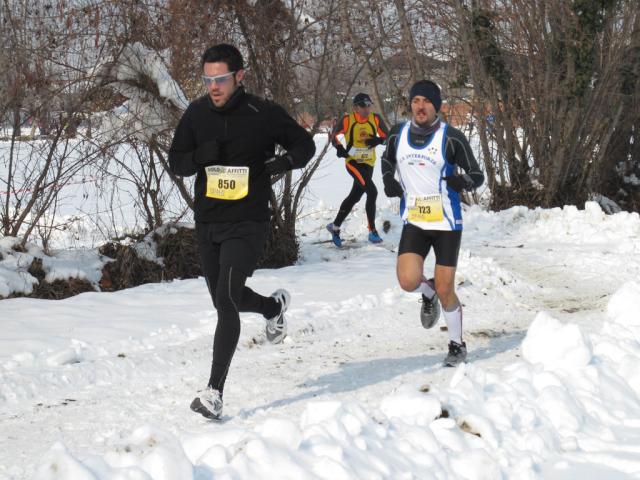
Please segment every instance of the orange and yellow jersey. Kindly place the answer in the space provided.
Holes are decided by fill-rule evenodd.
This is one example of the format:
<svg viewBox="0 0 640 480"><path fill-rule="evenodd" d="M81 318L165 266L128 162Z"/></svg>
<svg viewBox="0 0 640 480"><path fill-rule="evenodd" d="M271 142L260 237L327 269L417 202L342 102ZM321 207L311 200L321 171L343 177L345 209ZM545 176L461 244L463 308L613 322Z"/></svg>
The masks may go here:
<svg viewBox="0 0 640 480"><path fill-rule="evenodd" d="M345 161L355 161L359 163L365 163L373 166L376 161L375 147L368 147L364 141L375 136L381 139L386 139L388 134L388 130L382 118L377 114L371 113L366 117L362 117L357 112L353 112L344 116L341 121L336 124L333 131L331 140L333 145L336 146L341 143L336 137L342 134L344 136L346 144L345 148L350 155Z"/></svg>

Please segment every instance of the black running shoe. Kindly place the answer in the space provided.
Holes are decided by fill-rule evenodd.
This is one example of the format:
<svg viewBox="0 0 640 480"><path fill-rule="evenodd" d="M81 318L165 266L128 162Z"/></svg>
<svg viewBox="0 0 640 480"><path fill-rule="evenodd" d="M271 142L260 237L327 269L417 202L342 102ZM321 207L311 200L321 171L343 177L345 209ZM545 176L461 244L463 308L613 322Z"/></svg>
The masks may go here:
<svg viewBox="0 0 640 480"><path fill-rule="evenodd" d="M451 367L455 367L460 364L465 362L467 354L466 344L465 342L459 343L452 341L450 341L448 345L448 354L443 362L444 366Z"/></svg>

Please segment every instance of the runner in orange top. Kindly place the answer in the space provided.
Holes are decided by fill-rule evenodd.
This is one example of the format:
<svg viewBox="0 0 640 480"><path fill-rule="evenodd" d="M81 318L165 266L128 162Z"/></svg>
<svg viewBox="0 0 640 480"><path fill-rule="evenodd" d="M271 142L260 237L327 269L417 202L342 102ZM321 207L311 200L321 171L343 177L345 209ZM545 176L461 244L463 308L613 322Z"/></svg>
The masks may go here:
<svg viewBox="0 0 640 480"><path fill-rule="evenodd" d="M353 112L344 116L341 121L337 123L333 131L331 140L337 152L337 156L345 159L345 166L349 175L353 178L353 184L351 190L342 203L334 221L327 225L327 229L332 235L332 240L336 246L341 247L340 226L364 193L367 193L366 210L369 231L368 240L373 243L383 242L375 228L375 221L377 190L372 178L373 168L376 161L375 147L384 143L388 134L388 130L382 118L377 114L371 112L372 101L368 94L358 93L353 99ZM343 135L346 143L346 148L338 139L338 135Z"/></svg>

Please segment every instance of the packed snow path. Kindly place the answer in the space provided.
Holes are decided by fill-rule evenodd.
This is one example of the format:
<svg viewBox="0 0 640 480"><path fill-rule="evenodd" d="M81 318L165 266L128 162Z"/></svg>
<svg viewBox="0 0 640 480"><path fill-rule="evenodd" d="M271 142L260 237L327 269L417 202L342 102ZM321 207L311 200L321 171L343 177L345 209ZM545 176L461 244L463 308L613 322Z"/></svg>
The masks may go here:
<svg viewBox="0 0 640 480"><path fill-rule="evenodd" d="M59 478L47 470L46 452L59 440L74 456L107 455L140 427L148 425L182 438L188 433L239 436L239 431L256 430L264 435L270 420L285 418L295 423L310 416L309 409L322 411L327 402L354 403L374 412L385 408L384 399L409 389L446 393L457 370L441 368L448 337L442 322L429 332L420 327L418 296L400 291L395 278L395 253L375 245L340 252L329 244L316 244L325 237L323 215L305 219L301 264L286 269L258 271L248 284L265 295L282 286L291 290L293 301L288 313L289 337L278 347L265 343L263 320L258 315L242 314L243 330L225 389L225 422L212 424L189 410L189 403L208 378L216 317L202 279L144 286L112 294L85 294L59 303L21 299L0 302L0 315L9 328L3 342L0 401L3 446L0 450L0 478L31 477L39 466L38 478ZM640 232L637 214L607 217L592 204L586 212L573 209L534 212L519 208L493 215L476 209L468 213L457 279L459 295L464 305L465 335L472 367L491 373L520 360L522 341L538 312L545 311L563 323L575 323L587 333L600 331L610 297L625 283L640 278ZM614 452L607 444L601 473L621 478L640 471L640 416L631 411L627 446ZM405 478L445 478L468 471L468 478L499 478L500 469L476 470L489 461L469 455L467 467L446 464ZM395 218L385 244L396 246L401 226ZM504 472L520 475L527 467L516 463L502 466ZM541 454L529 461L538 464L534 471L557 468L539 466L552 460ZM399 478L393 466L386 466L388 474L376 478ZM461 410L454 397L441 407ZM193 478L210 478L204 469ZM295 477L295 471L285 470L284 478ZM355 467L353 475L370 478ZM410 401L400 394L398 405ZM581 472L573 463L571 472Z"/></svg>

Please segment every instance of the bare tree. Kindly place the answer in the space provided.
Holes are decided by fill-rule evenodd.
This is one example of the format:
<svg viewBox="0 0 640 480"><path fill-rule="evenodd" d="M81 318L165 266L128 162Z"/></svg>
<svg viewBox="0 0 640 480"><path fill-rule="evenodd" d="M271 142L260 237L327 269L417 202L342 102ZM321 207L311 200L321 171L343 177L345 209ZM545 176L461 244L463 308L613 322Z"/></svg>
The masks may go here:
<svg viewBox="0 0 640 480"><path fill-rule="evenodd" d="M439 3L437 16L448 20L440 24L459 47L462 61L466 63L475 95L482 145L493 193L492 202L494 207L510 205L515 201L535 205L559 205L584 201L590 193L599 191L602 186L602 172L606 164L605 153L622 120L623 104L621 67L628 62L627 52L638 14L630 1L589 2L539 1L515 1L506 3L489 0L467 2L453 0ZM490 142L496 144L496 156L491 155ZM630 69L637 72L637 63Z"/></svg>
<svg viewBox="0 0 640 480"><path fill-rule="evenodd" d="M11 87L1 111L13 111L10 147L3 152L1 180L3 198L0 217L2 234L19 237L23 245L46 215L48 224L55 226L55 208L59 192L97 156L96 151L75 138L77 129L94 92L93 84L86 78L86 57L80 54L89 39L81 33L91 20L82 9L69 9L53 8L52 4L27 0L19 2L2 2L4 48L12 52L11 67L2 71L2 85ZM22 116L38 123L40 138L21 136ZM67 23L76 27L70 32L61 32L58 25Z"/></svg>

